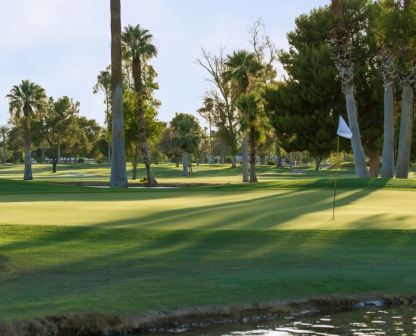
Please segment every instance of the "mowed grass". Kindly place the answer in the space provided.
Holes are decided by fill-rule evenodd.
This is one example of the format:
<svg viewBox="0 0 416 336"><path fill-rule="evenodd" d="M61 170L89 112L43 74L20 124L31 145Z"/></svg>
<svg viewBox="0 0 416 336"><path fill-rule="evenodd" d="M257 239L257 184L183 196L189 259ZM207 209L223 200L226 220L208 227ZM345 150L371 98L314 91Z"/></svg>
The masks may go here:
<svg viewBox="0 0 416 336"><path fill-rule="evenodd" d="M60 182L76 182L81 179L56 176L41 178L31 182L20 181L19 166L0 168L0 320L22 319L62 313L97 312L113 314L132 314L147 311L216 304L232 304L276 300L289 300L335 294L363 294L376 291L388 294L414 294L416 245L415 180L354 180L350 171L339 174L341 188L338 193L336 220L332 221L332 172L278 170L271 167L260 167L260 183L256 185L240 185L238 168L200 166L190 181L231 184L163 190L138 190L116 191L56 184ZM158 179L182 181L175 166L165 165L158 168L166 174ZM69 167L72 172L82 174L89 169L102 172L104 181L109 170L104 167ZM35 166L35 177L48 176L44 166Z"/></svg>

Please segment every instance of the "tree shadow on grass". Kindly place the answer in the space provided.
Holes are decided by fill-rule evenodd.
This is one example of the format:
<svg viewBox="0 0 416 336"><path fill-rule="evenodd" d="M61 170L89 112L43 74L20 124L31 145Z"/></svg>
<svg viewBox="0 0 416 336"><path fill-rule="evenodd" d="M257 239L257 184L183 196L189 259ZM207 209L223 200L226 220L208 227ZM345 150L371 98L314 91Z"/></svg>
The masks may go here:
<svg viewBox="0 0 416 336"><path fill-rule="evenodd" d="M328 231L310 230L273 230L286 223L309 213L330 210L332 194L330 190L311 190L291 190L274 195L261 196L251 200L229 202L225 204L177 209L84 227L54 227L0 226L3 242L0 246L0 253L10 265L0 280L0 313L4 316L40 315L73 311L91 311L127 313L153 309L172 308L193 305L251 302L275 299L293 299L341 292L347 294L381 290L401 291L412 283L416 277L410 256L416 252L416 232L387 230ZM338 204L342 207L369 195L374 189L340 190ZM378 221L384 221L385 215L372 215L352 224L352 228L376 229ZM173 224L188 221L188 229L178 230ZM218 193L212 192L211 196L218 197ZM191 206L192 196L190 192L189 197Z"/></svg>
<svg viewBox="0 0 416 336"><path fill-rule="evenodd" d="M0 282L0 312L7 316L11 314L41 314L91 310L103 312L129 313L152 309L164 309L194 305L251 302L280 299L293 299L338 293L353 294L381 290L392 292L402 291L416 279L416 271L409 256L416 253L416 231L380 230L345 231L330 231L308 230L303 231L231 230L164 230L77 228L65 228L60 231L38 232L37 236L21 234L21 245L0 246L1 255L9 256L15 267L13 277ZM20 257L32 260L35 267L26 267ZM12 234L11 230L2 232L3 236ZM51 263L51 253L55 259Z"/></svg>
<svg viewBox="0 0 416 336"><path fill-rule="evenodd" d="M98 226L114 228L123 227L140 227L150 229L200 229L204 230L223 229L243 229L247 230L266 229L278 229L282 225L305 215L325 212L327 217L316 218L319 225L328 222L332 216L332 200L333 192L329 190L291 190L241 201L226 201L226 203L209 205L196 207L192 206L192 195L190 195L190 206L177 209L162 211L148 215L144 212L139 215L112 221L97 223ZM337 206L342 207L369 195L374 190L370 189L362 189L357 191L345 190L339 190Z"/></svg>

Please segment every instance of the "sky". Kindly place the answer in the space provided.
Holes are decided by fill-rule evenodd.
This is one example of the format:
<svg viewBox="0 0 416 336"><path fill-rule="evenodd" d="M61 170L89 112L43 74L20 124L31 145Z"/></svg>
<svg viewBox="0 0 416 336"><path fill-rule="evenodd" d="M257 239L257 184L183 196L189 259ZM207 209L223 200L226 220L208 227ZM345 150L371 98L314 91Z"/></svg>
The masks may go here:
<svg viewBox="0 0 416 336"><path fill-rule="evenodd" d="M49 96L57 97L68 96L81 102L80 113L103 124L105 108L102 95L92 93L98 72L110 64L110 0L14 0L3 2L0 17L0 98L0 125L7 123L9 116L6 96L12 87L27 78L43 86ZM162 103L159 113L160 120L169 121L177 111L196 114L205 93L210 87L206 80L207 74L195 62L201 55L201 48L214 52L222 45L229 52L236 49L249 48L249 30L257 19L262 19L271 38L279 48L288 49L286 33L294 29L296 17L317 7L329 4L330 0L121 0L122 16L122 26L139 23L153 34L159 54L152 62L157 71L160 88L155 95Z"/></svg>

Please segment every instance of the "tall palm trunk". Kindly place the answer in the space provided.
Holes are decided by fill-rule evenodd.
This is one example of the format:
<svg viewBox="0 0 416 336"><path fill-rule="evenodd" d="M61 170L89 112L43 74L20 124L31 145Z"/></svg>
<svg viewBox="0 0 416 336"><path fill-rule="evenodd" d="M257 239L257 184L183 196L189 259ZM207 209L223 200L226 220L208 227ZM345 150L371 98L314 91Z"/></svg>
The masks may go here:
<svg viewBox="0 0 416 336"><path fill-rule="evenodd" d="M393 178L394 174L394 69L393 62L389 56L386 53L383 58L383 64L384 108L384 132L381 177L384 178Z"/></svg>
<svg viewBox="0 0 416 336"><path fill-rule="evenodd" d="M361 139L358 121L357 114L357 107L354 95L354 91L352 83L346 83L346 86L344 83L344 92L346 100L347 111L349 123L350 128L352 133L352 137L351 141L353 154L354 158L355 170L357 177L362 178L367 178L369 177L367 169L365 156L362 144Z"/></svg>
<svg viewBox="0 0 416 336"><path fill-rule="evenodd" d="M142 75L141 62L140 57L135 57L133 60L133 77L137 100L136 115L137 120L139 128L138 133L138 139L143 157L145 168L146 169L147 185L152 186L157 184L156 180L153 176L151 170L150 158L147 140L144 112L143 105L143 92Z"/></svg>
<svg viewBox="0 0 416 336"><path fill-rule="evenodd" d="M256 134L256 130L254 126L251 126L250 129L250 135L249 133L250 139L250 182L253 183L258 182L256 174L256 163L257 151Z"/></svg>
<svg viewBox="0 0 416 336"><path fill-rule="evenodd" d="M24 180L33 180L32 169L31 146L31 123L29 118L25 118L24 125L24 144L25 148L24 161Z"/></svg>
<svg viewBox="0 0 416 336"><path fill-rule="evenodd" d="M411 80L408 78L404 78L402 86L402 102L401 113L400 130L397 161L396 174L396 178L408 178L408 175L410 166L411 144L412 137L413 119L414 97L414 89Z"/></svg>
<svg viewBox="0 0 416 336"><path fill-rule="evenodd" d="M182 160L183 170L182 174L184 177L188 177L189 175L189 156L188 152L184 152L182 156Z"/></svg>
<svg viewBox="0 0 416 336"><path fill-rule="evenodd" d="M249 171L248 167L249 155L248 150L249 152L248 145L248 137L246 132L243 132L243 137L241 149L242 155L242 181L245 182L249 182Z"/></svg>
<svg viewBox="0 0 416 336"><path fill-rule="evenodd" d="M122 81L121 34L121 25L120 0L111 0L110 6L111 8L111 46L112 76L111 80L112 90L112 141L113 147L110 184L112 188L123 188L128 187L128 182L127 178L125 152L124 121L122 98Z"/></svg>
<svg viewBox="0 0 416 336"><path fill-rule="evenodd" d="M332 8L335 26L334 33L335 51L334 49L335 63L341 78L343 90L346 101L346 106L350 128L352 132L352 137L351 141L356 173L357 177L362 178L368 178L368 174L364 152L361 140L357 114L357 106L354 94L353 66L348 45L348 36L345 30L343 20L341 4L341 0L332 0Z"/></svg>

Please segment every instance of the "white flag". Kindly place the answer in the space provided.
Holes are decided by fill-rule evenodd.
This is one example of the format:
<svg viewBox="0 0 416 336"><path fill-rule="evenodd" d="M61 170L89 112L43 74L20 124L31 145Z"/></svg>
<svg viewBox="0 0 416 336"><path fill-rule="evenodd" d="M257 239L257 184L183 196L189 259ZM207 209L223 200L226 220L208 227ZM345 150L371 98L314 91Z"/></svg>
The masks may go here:
<svg viewBox="0 0 416 336"><path fill-rule="evenodd" d="M341 115L339 118L339 123L337 131L337 135L344 138L351 139L352 137L352 132L348 125L345 121Z"/></svg>

